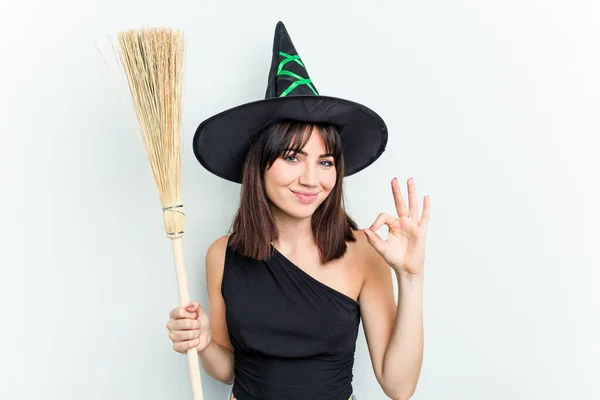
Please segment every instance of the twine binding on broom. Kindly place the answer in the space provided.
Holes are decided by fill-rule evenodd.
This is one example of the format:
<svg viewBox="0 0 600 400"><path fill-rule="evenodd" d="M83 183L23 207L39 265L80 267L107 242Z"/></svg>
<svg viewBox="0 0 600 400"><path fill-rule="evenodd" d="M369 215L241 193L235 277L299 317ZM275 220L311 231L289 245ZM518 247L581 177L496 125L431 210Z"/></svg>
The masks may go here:
<svg viewBox="0 0 600 400"><path fill-rule="evenodd" d="M175 208L183 208L183 205L174 205L176 206L164 207L162 208L163 214L163 218L166 218L166 213L167 211L181 214L182 218L186 215L183 211L179 210L175 210ZM183 230L182 230L178 232L169 232L167 228L167 236L170 238L174 238L183 236L184 232ZM165 220L165 227L169 226L169 225Z"/></svg>

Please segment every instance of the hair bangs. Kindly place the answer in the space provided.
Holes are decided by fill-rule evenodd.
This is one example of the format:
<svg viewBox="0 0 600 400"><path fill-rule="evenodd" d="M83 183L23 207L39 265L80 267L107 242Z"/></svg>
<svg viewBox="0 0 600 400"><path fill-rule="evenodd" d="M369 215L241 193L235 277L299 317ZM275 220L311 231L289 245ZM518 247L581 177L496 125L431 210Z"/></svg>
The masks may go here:
<svg viewBox="0 0 600 400"><path fill-rule="evenodd" d="M265 167L269 167L274 163L277 158L284 156L289 153L301 151L305 147L315 130L321 137L325 145L326 153L332 155L336 161L341 159L341 142L338 134L334 127L328 125L310 122L294 121L280 121L276 124L278 128L276 132L271 132L265 144L265 150L263 154Z"/></svg>

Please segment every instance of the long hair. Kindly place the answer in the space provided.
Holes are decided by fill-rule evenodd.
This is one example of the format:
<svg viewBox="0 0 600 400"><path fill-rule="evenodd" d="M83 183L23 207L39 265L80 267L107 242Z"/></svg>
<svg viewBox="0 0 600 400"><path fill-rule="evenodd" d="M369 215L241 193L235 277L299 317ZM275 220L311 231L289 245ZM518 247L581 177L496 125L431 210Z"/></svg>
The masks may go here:
<svg viewBox="0 0 600 400"><path fill-rule="evenodd" d="M264 173L277 159L285 154L287 149L303 149L316 127L325 143L327 152L333 154L336 173L336 182L332 191L312 215L311 222L312 231L319 250L320 259L323 264L343 256L347 249L346 241L357 241L352 232L358 226L347 214L344 207L343 190L344 165L341 141L337 130L333 125L286 120L271 123L254 135L250 142L250 147L243 166L240 205L233 222L230 244L235 251L245 256L261 260L271 257L273 253L271 242L278 239L278 234L271 210L271 203L266 194L264 179Z"/></svg>

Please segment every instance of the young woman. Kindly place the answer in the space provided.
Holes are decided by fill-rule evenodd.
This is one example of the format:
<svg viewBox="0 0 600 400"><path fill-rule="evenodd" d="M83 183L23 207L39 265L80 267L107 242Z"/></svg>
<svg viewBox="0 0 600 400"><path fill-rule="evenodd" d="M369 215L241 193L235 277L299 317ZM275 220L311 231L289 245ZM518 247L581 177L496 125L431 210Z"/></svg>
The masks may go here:
<svg viewBox="0 0 600 400"><path fill-rule="evenodd" d="M205 372L215 379L233 385L226 399L251 400L338 400L355 399L351 384L358 325L362 321L375 375L386 395L395 400L409 399L415 390L420 372L423 350L422 302L425 242L429 212L429 196L425 197L420 218L415 183L408 179L408 207L404 200L397 179L391 181L397 215L380 214L369 229L359 229L343 208L342 178L365 168L380 155L387 140L387 132L381 119L369 109L344 100L297 94L284 98L301 85L313 84L308 78L292 78L311 82L298 84L289 92L290 82L277 79L282 75L281 63L273 62L267 99L222 113L200 124L194 140L194 150L201 164L220 177L242 183L240 206L234 221L231 234L218 239L209 247L206 257L209 314L196 302L172 310L167 325L174 349L184 355L189 348L197 348ZM278 23L274 52L288 64L300 61L283 25ZM375 232L385 224L389 229L388 239L384 241ZM393 293L392 274L397 278L399 297L397 306ZM249 126L242 133L233 126ZM224 140L223 132L237 132Z"/></svg>

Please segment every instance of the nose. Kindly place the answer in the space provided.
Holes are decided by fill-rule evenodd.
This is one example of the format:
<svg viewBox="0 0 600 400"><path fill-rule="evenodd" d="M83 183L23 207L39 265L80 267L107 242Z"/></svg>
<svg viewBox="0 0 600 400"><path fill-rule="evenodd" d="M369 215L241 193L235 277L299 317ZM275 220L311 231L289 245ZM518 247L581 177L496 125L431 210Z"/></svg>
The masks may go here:
<svg viewBox="0 0 600 400"><path fill-rule="evenodd" d="M302 172L299 177L298 182L304 186L313 187L317 186L318 180L318 172L316 166L309 163L303 163L304 167Z"/></svg>

